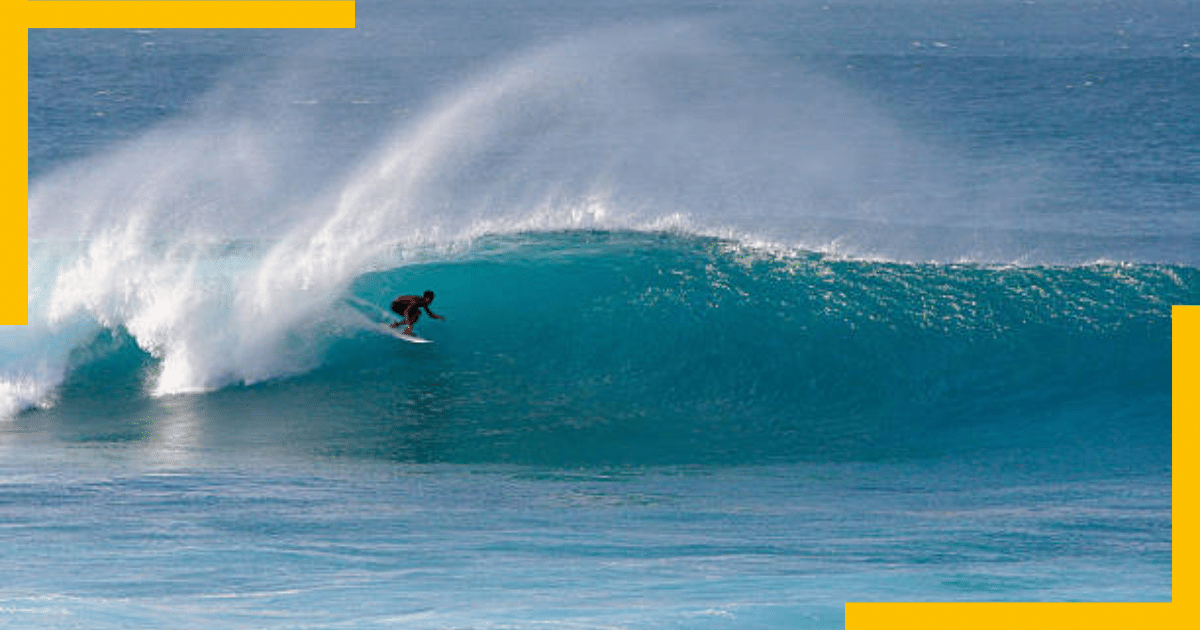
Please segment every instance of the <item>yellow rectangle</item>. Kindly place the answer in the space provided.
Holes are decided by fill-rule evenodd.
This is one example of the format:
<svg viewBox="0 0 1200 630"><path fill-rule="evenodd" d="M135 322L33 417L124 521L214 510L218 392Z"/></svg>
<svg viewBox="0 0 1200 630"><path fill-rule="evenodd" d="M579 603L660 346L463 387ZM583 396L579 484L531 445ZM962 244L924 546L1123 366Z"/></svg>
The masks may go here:
<svg viewBox="0 0 1200 630"><path fill-rule="evenodd" d="M5 97L7 101L0 110L3 114L0 124L7 129L4 134L6 150L1 154L0 167L6 175L4 187L5 195L3 205L0 209L0 324L28 324L28 155L28 109L27 30L20 27L8 27L0 31L7 54L0 62L0 79L6 87Z"/></svg>
<svg viewBox="0 0 1200 630"><path fill-rule="evenodd" d="M847 630L915 628L923 630L951 629L956 630L1027 630L1035 628L1063 630L1071 628L1094 630L1128 630L1138 628L1164 628L1179 627L1181 607L1173 603L1004 603L848 603L845 609Z"/></svg>
<svg viewBox="0 0 1200 630"><path fill-rule="evenodd" d="M355 2L344 0L209 0L137 1L133 0L93 1L25 2L25 26L29 28L353 28L355 24Z"/></svg>
<svg viewBox="0 0 1200 630"><path fill-rule="evenodd" d="M1196 601L1196 569L1200 561L1197 551L1197 489L1200 485L1200 465L1197 461L1200 417L1200 306L1175 306L1172 311L1172 594L1175 603L1191 603Z"/></svg>

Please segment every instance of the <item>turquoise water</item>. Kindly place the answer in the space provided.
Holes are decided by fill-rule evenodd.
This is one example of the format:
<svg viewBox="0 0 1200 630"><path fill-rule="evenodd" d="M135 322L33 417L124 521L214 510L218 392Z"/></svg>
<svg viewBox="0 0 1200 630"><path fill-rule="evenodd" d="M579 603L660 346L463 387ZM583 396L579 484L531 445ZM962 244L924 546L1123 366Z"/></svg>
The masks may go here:
<svg viewBox="0 0 1200 630"><path fill-rule="evenodd" d="M470 250L439 254L439 259L361 274L316 317L277 339L254 328L209 340L222 351L190 350L185 375L206 377L204 394L148 396L147 388L170 380L167 363L182 344L146 349L128 327L87 333L95 338L67 354L65 376L47 407L28 410L8 423L13 427L73 440L139 441L155 419L182 411L207 419L197 437L217 450L232 447L420 463L510 463L564 467L602 465L750 465L943 457L1066 440L1057 449L1094 452L1116 449L1126 465L1169 467L1170 304L1195 301L1200 281L1194 268L1101 264L1076 267L1010 267L862 262L805 254L770 254L718 240L656 234L569 232L481 240ZM423 318L416 329L437 344L428 348L400 346L373 328L374 321L394 321L384 306L404 284L440 289L432 309L449 317L445 323ZM298 372L255 381L231 372L227 354L274 340L279 350L256 360ZM207 313L217 321L177 324L207 330L227 326L228 312L197 310L186 316ZM113 419L97 425L78 420L99 415ZM230 260L224 248L208 264Z"/></svg>
<svg viewBox="0 0 1200 630"><path fill-rule="evenodd" d="M11 627L377 628L840 628L846 600L1163 601L1171 598L1170 306L1200 302L1195 36L1200 19L1187 3L1100 4L1066 1L1033 4L703 3L559 5L359 3L359 29L342 33L254 31L32 31L30 35L30 326L0 329L0 546L9 574L0 589L0 614ZM432 289L438 296L416 330L435 344L411 346L377 332L392 297Z"/></svg>
<svg viewBox="0 0 1200 630"><path fill-rule="evenodd" d="M10 582L2 592L6 617L14 627L155 627L163 625L239 627L613 627L720 628L839 627L845 600L1162 600L1169 591L1169 489L1147 477L1127 476L1122 481L1042 480L993 470L986 485L948 481L980 474L976 466L800 465L749 468L555 469L498 466L390 465L341 461L266 464L261 460L199 466L174 460L168 445L156 454L146 440L136 456L127 450L81 467L71 453L56 453L53 471L30 462L5 463L6 558L11 558Z"/></svg>

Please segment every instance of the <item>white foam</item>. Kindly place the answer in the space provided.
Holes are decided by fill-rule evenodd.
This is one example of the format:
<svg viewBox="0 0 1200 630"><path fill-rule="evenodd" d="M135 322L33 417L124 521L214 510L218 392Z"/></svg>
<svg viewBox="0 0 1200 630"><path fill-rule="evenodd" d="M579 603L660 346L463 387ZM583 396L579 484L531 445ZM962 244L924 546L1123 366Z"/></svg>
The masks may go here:
<svg viewBox="0 0 1200 630"><path fill-rule="evenodd" d="M841 235L814 228L820 215L878 220L882 188L911 179L912 172L887 170L907 161L911 148L895 127L828 81L804 73L785 94L776 94L770 75L744 61L691 24L662 24L636 29L614 29L571 38L489 68L405 122L357 161L315 183L289 136L305 134L302 126L280 134L276 111L231 113L217 106L153 130L141 138L53 173L33 185L29 201L33 237L81 240L89 244L34 290L48 292L43 330L81 318L108 328L123 328L162 364L152 391L160 395L206 390L234 383L250 383L304 371L319 361L335 305L355 277L370 269L395 265L400 252L455 245L489 234L575 229L674 231L719 236L771 248L802 247L837 255L873 256ZM15 406L43 396L61 380L66 356L54 355L43 372L0 372ZM219 244L238 238L271 239L273 245L230 266ZM888 211L910 219L915 204L896 203ZM901 185L906 193L933 186L918 180ZM323 190L311 197L297 190Z"/></svg>

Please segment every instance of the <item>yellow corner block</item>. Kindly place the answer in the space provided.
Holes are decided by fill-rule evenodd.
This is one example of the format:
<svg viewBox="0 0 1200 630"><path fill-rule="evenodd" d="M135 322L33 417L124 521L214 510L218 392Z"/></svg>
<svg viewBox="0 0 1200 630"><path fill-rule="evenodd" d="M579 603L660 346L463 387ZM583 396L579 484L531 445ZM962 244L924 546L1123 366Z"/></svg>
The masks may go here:
<svg viewBox="0 0 1200 630"><path fill-rule="evenodd" d="M28 28L353 28L355 24L355 3L347 0L253 0L104 1L4 0L0 5L0 84L8 88L0 110L0 124L6 129L7 151L0 153L0 172L3 176L4 201L0 205L0 325L24 325L28 320Z"/></svg>
<svg viewBox="0 0 1200 630"><path fill-rule="evenodd" d="M1076 628L1090 630L1127 630L1133 628L1163 629L1191 627L1185 620L1200 618L1194 594L1196 580L1195 571L1200 562L1196 557L1196 489L1200 484L1196 453L1197 424L1200 419L1200 306L1177 306L1172 308L1172 403L1172 603L847 603L845 607L846 629L851 630L873 630L911 628L926 630L994 629L1013 630Z"/></svg>

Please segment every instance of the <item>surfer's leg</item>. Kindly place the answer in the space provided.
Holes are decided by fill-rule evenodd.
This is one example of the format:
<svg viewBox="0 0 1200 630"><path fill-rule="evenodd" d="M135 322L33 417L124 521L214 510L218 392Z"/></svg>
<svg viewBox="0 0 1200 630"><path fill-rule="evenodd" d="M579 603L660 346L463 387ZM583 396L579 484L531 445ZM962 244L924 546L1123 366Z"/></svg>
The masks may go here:
<svg viewBox="0 0 1200 630"><path fill-rule="evenodd" d="M414 335L413 326L420 317L420 313L419 309L414 309L409 313L407 314L403 323L407 324L407 327L404 331L405 334Z"/></svg>
<svg viewBox="0 0 1200 630"><path fill-rule="evenodd" d="M403 324L407 323L407 317L404 311L400 308L401 302L393 302L391 306L391 310L401 317L401 321L393 323L390 325L392 328L396 328Z"/></svg>

